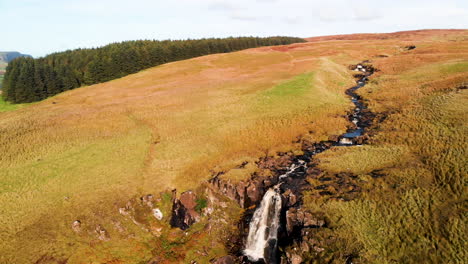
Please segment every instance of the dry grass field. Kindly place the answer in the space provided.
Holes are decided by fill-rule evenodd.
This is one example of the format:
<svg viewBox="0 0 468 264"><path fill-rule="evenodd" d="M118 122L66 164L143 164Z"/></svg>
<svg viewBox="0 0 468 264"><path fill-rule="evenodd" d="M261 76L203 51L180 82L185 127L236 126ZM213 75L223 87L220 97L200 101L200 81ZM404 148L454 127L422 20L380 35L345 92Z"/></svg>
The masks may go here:
<svg viewBox="0 0 468 264"><path fill-rule="evenodd" d="M424 198L430 197L449 207L436 210L453 210L454 215L461 213L461 204L466 186L466 138L466 90L450 93L445 92L467 80L468 31L423 31L390 37L335 40L311 39L311 42L279 47L266 47L225 54L218 54L162 65L114 81L77 89L13 111L0 111L0 263L59 263L67 259L69 263L141 263L155 255L174 254L178 256L166 263L198 258L192 254L204 244L170 239L184 235L167 229L162 236L156 237L130 225L126 226L134 236L121 236L112 226L112 221L123 218L118 211L129 199L150 193L156 194L175 188L179 191L194 189L209 178L212 171L230 170L245 161L256 161L259 157L298 148L293 142L298 136L307 135L313 141L319 141L344 132L349 122L343 116L353 106L343 92L355 83L347 66L369 58L380 71L361 93L368 100L372 110L378 113L392 113L382 126L371 146L340 149L323 155L320 159L330 161L322 167L331 171L349 170L359 175L383 168L391 171L386 183L361 200L348 203L327 203L332 216L344 215L349 219L337 227L352 231L359 243L360 253L368 259L388 263L387 255L403 256L407 251L391 252L384 251L394 237L386 236L370 244L368 235L379 237L384 234L371 234L366 221L360 219L375 216L369 213L391 189L391 184L403 184L401 192L393 196L396 201L431 207ZM75 234L70 227L75 218L92 227L98 223L106 226L111 236L111 242L98 241L92 234ZM445 220L455 229L465 228L459 217ZM248 177L252 170L247 168L236 174L236 179ZM224 253L220 244L207 255L218 256ZM457 164L456 175L446 169L445 163ZM201 241L214 239L206 234L195 238ZM437 215L431 214L423 225L429 225ZM417 45L415 50L405 51L406 45ZM169 245L178 245L179 252L175 254ZM395 225L392 236L402 236ZM454 237L460 248L464 245L460 237ZM404 215L395 215L395 221L403 219ZM457 250L448 242L450 252ZM426 226L410 226L424 230ZM380 214L374 217L394 217ZM447 191L452 194L445 200ZM415 213L427 213L417 209Z"/></svg>
<svg viewBox="0 0 468 264"><path fill-rule="evenodd" d="M466 228L468 153L467 137L468 133L468 93L466 89L468 82L468 39L466 35L444 42L445 34L433 36L431 41L414 42L417 48L391 57L374 60L373 65L382 71L375 74L370 83L359 92L368 102L372 111L387 118L375 130L375 135L368 146L345 148L336 148L317 156L320 166L327 175L345 173L356 176L355 181L363 191L360 197L349 202L323 197L317 200L313 190L307 195L308 207L317 212L325 213L333 224L328 228L318 232L317 237L324 241L333 236L333 247L322 254L321 258L343 256L360 256L352 263L464 263L468 257L466 247Z"/></svg>

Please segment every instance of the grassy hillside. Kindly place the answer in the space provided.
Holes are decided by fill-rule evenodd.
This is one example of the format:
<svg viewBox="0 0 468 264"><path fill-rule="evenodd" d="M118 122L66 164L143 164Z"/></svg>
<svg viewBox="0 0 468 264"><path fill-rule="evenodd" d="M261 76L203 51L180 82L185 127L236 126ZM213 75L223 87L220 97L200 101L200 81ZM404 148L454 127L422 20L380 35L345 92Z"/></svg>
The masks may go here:
<svg viewBox="0 0 468 264"><path fill-rule="evenodd" d="M393 124L423 126L433 117L425 115L421 107L438 106L446 115L434 125L450 131L448 122L462 126L452 110L466 112L464 92L449 95L443 104L433 92L457 83L466 76L467 31L426 32L415 37L365 40L329 40L275 47L257 48L229 54L218 54L162 65L113 81L69 91L46 100L17 110L0 113L0 235L0 263L54 263L68 259L68 263L144 263L153 256L159 256L168 263L198 261L203 264L211 258L225 253L219 233L203 232L203 226L194 227L188 234L169 229L166 223L156 225L163 230L146 232L118 213L129 199L150 193L155 194L175 188L181 191L195 188L209 178L212 171L228 171L244 161L255 162L259 157L298 148L293 142L297 137L309 133L311 141L319 141L344 132L348 121L343 117L352 105L343 92L355 83L347 65L371 58L382 71L374 83L363 94L376 112L402 112L402 106L415 106L400 121L396 115ZM360 174L384 165L399 170L400 156L412 157L403 161L427 162L428 178L436 160L421 155L433 156L433 151L446 150L444 143L433 150L424 147L439 135L428 127L424 135L432 135L409 144L399 142L391 128L383 126L383 131L372 147L341 149ZM370 259L388 245L373 238L366 228L368 210L374 209L384 193L376 193L377 198L330 206L331 216L351 215L350 221L361 219L359 223L341 221L338 228L348 228L358 238L360 254ZM414 195L415 203L432 189L405 188L400 195L390 196L401 202L408 202L402 198ZM406 172L413 176L406 184L424 184L439 187L422 181L416 171L400 170L387 179L404 181ZM98 224L105 226L112 238L107 242L97 240L92 230ZM70 223L79 218L88 229L84 233L74 234ZM235 173L236 180L247 177L255 168L248 167ZM458 210L459 187L452 198L443 200ZM430 82L447 75L453 79L434 87ZM353 154L366 152L369 163L364 164ZM338 171L349 165L336 162L336 167L325 169ZM415 44L418 48L410 53L402 47ZM380 148L391 155L373 155ZM116 221L122 224L127 231L121 233ZM464 224L457 219L454 228L461 228ZM454 135L460 139L464 136L455 128ZM385 159L375 161L379 166L369 162L375 157ZM454 160L464 158L458 151ZM443 187L439 195L446 195ZM339 159L331 154L328 159ZM367 241L377 241L368 246ZM408 133L415 129L405 128ZM196 252L207 251L205 255Z"/></svg>
<svg viewBox="0 0 468 264"><path fill-rule="evenodd" d="M434 42L425 41L417 44L417 49L374 61L373 65L381 70L366 87L358 92L369 101L371 110L386 118L376 129L370 145L362 147L338 148L316 156L323 172L319 179L342 174L355 176L354 183L362 189L360 196L350 202L344 202L337 199L337 191L331 190L332 194L318 199L317 191L308 192L308 206L316 213L324 213L333 224L329 228L318 231L316 236L321 243L328 244L328 249L320 256L360 256L352 263L463 263L467 259L466 246L466 185L468 166L467 117L468 93L466 89L468 82L468 42L466 34L454 43L442 41L442 36L434 36ZM332 184L319 180L320 184Z"/></svg>

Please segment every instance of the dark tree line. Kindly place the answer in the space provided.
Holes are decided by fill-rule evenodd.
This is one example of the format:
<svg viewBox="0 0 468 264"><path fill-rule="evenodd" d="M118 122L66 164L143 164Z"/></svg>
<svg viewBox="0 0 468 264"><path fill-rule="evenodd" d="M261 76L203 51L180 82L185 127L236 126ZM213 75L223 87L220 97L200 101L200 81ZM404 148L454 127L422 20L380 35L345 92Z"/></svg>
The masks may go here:
<svg viewBox="0 0 468 264"><path fill-rule="evenodd" d="M280 37L259 38L255 37L244 37L232 38L220 39L178 40L156 41L152 40L130 41L110 44L100 48L71 50L52 54L42 58L36 59L25 57L16 59L10 62L6 70L3 83L3 91L2 95L5 100L14 103L21 103L38 101L65 91L82 86L104 82L125 76L152 67L169 62L187 59L210 54L231 52L255 47L291 44L306 41L300 38Z"/></svg>

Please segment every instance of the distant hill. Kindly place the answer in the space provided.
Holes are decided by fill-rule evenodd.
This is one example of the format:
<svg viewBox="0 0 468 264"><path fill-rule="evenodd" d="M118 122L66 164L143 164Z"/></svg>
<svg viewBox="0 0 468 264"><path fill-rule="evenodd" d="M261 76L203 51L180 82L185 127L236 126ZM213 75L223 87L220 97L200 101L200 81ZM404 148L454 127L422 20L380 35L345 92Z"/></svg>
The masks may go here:
<svg viewBox="0 0 468 264"><path fill-rule="evenodd" d="M8 63L14 59L20 57L32 57L31 55L23 54L19 52L14 51L12 52L4 52L0 51L0 63Z"/></svg>

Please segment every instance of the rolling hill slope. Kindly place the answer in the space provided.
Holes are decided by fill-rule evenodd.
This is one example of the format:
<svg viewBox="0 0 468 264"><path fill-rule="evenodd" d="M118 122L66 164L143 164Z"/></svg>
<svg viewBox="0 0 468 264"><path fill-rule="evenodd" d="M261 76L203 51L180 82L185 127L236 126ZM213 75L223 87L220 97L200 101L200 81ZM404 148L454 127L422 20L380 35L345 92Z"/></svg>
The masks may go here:
<svg viewBox="0 0 468 264"><path fill-rule="evenodd" d="M118 212L129 200L148 194L161 194L161 208L169 208L167 193L176 188L179 192L198 188L217 172L226 172L226 177L234 181L249 178L252 173L261 171L255 165L259 158L298 149L297 137L302 136L313 142L329 139L346 131L349 121L345 118L351 104L343 91L354 85L353 72L348 69L349 65L368 59L381 71L368 90L362 93L376 113L384 113L388 116L402 111L402 102L416 107L420 103L409 99L416 98L424 100L424 96L444 87L460 85L467 78L468 31L425 31L397 36L382 34L377 38L344 39L333 37L285 46L257 48L228 54L217 54L162 65L116 80L70 91L14 111L0 113L0 232L0 263L145 263L154 257L161 263L189 263L193 260L203 263L228 253L224 241L218 241L218 231L203 232L210 220L206 217L188 233L169 228L167 216L160 222L142 215L141 225L137 225ZM367 245L368 238L359 236L360 242L359 254L370 260L381 245ZM110 235L109 242L96 237L97 226L104 226ZM227 207L226 211L234 221L239 218L239 208ZM85 231L76 234L70 227L78 218ZM335 205L332 217L338 217L339 212L350 216L352 209L341 209ZM445 79L449 80L433 89L420 86ZM464 89L462 98L453 99L460 108L466 100ZM350 168L354 173L359 174L360 164ZM353 229L356 234L367 233L364 225L361 230ZM346 165L339 168L322 168L340 172ZM416 50L406 50L407 45L416 45ZM398 168L398 159L389 162ZM310 208L322 205L310 202ZM407 156L420 157L408 151ZM356 147L339 151L355 151ZM322 158L333 160L333 155ZM239 168L245 161L249 165Z"/></svg>

